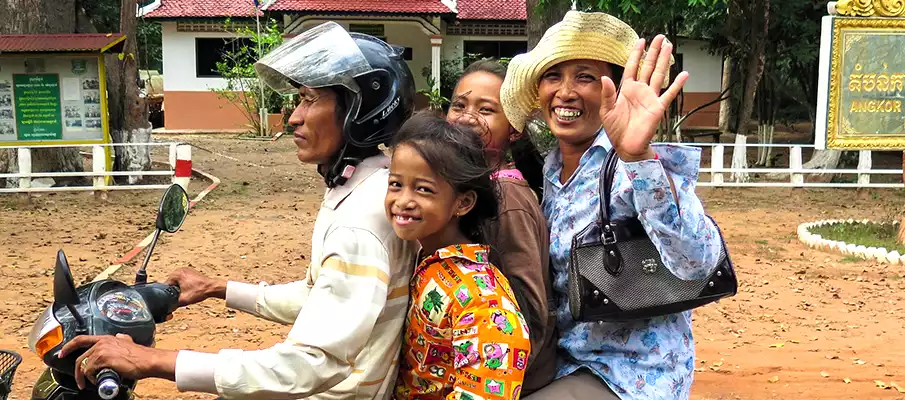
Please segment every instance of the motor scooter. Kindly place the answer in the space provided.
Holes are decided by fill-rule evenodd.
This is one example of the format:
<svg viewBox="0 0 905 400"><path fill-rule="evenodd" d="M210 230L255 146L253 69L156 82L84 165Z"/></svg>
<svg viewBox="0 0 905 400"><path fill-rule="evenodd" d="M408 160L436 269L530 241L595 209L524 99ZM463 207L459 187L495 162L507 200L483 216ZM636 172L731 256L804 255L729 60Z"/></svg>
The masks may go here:
<svg viewBox="0 0 905 400"><path fill-rule="evenodd" d="M154 235L133 285L109 279L89 283L75 288L68 261L62 249L58 251L55 262L53 285L54 302L39 316L28 336L28 348L40 357L47 367L35 382L32 393L32 400L131 400L136 381L123 379L112 369L104 369L96 375L96 384L89 383L84 389L79 389L74 378L76 360L87 348L60 358L60 351L64 345L79 335L105 335L128 334L138 345L153 346L155 341L156 324L164 322L177 307L180 292L178 287L147 281L146 268L161 231L175 233L182 225L189 211L188 195L181 186L174 184L167 189L159 205ZM0 400L7 395L17 363L4 363L7 356L22 361L14 352L2 352L0 356Z"/></svg>

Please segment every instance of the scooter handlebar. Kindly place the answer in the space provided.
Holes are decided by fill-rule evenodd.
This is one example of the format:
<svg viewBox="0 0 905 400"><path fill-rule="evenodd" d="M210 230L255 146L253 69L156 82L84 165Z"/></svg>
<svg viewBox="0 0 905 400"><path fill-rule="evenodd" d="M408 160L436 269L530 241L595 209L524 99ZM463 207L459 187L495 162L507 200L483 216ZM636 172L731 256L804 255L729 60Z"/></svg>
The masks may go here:
<svg viewBox="0 0 905 400"><path fill-rule="evenodd" d="M121 379L118 373L111 369L105 368L98 373L96 381L97 383L97 392L99 397L104 400L111 400L117 397L120 391Z"/></svg>
<svg viewBox="0 0 905 400"><path fill-rule="evenodd" d="M133 288L139 292L145 300L156 323L161 323L165 321L167 316L173 313L178 307L178 302L181 291L178 286L172 286L161 283L134 284Z"/></svg>

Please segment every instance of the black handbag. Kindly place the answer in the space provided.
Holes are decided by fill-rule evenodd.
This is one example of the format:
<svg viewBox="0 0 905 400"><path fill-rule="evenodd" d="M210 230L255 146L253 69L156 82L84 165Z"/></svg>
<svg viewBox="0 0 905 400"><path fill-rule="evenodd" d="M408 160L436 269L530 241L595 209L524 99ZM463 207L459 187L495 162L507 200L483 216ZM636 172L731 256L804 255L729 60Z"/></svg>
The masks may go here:
<svg viewBox="0 0 905 400"><path fill-rule="evenodd" d="M694 280L684 280L677 277L663 264L660 254L651 240L637 217L620 220L609 220L610 195L619 158L611 149L605 160L600 176L600 207L598 219L572 238L568 282L570 311L574 320L582 322L617 322L651 318L689 310L737 294L737 278L721 232L717 226L722 249L717 268L706 279ZM708 215L715 227L716 222Z"/></svg>

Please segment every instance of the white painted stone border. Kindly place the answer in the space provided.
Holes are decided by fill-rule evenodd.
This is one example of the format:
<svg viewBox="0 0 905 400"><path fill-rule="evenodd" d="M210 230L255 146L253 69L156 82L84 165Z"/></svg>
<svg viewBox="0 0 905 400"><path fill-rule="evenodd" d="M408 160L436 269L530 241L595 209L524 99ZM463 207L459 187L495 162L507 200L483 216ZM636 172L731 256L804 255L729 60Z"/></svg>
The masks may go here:
<svg viewBox="0 0 905 400"><path fill-rule="evenodd" d="M867 219L859 220L850 219L846 220L821 220L807 223L803 223L798 226L797 232L799 240L809 247L820 250L833 251L867 260L876 261L881 263L898 264L905 265L905 255L901 255L896 251L889 251L885 248L867 247L855 244L825 239L820 236L810 232L811 228L829 225L844 224L862 224L875 223ZM893 225L898 225L900 222L896 221L891 223ZM885 225L890 223L883 222L879 225Z"/></svg>

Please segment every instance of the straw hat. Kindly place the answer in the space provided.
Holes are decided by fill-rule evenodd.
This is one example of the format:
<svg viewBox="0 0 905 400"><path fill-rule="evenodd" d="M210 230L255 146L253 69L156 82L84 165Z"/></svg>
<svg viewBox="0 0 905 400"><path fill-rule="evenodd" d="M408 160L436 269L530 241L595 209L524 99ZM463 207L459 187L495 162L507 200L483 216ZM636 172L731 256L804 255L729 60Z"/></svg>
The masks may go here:
<svg viewBox="0 0 905 400"><path fill-rule="evenodd" d="M518 55L510 61L505 79L501 91L501 100L505 114L514 128L522 132L533 111L539 108L538 99L538 84L542 75L548 68L565 61L581 59L597 60L624 67L639 37L635 31L624 22L606 13L591 13L575 11L569 11L561 21L552 26L547 30L534 49L527 53Z"/></svg>

